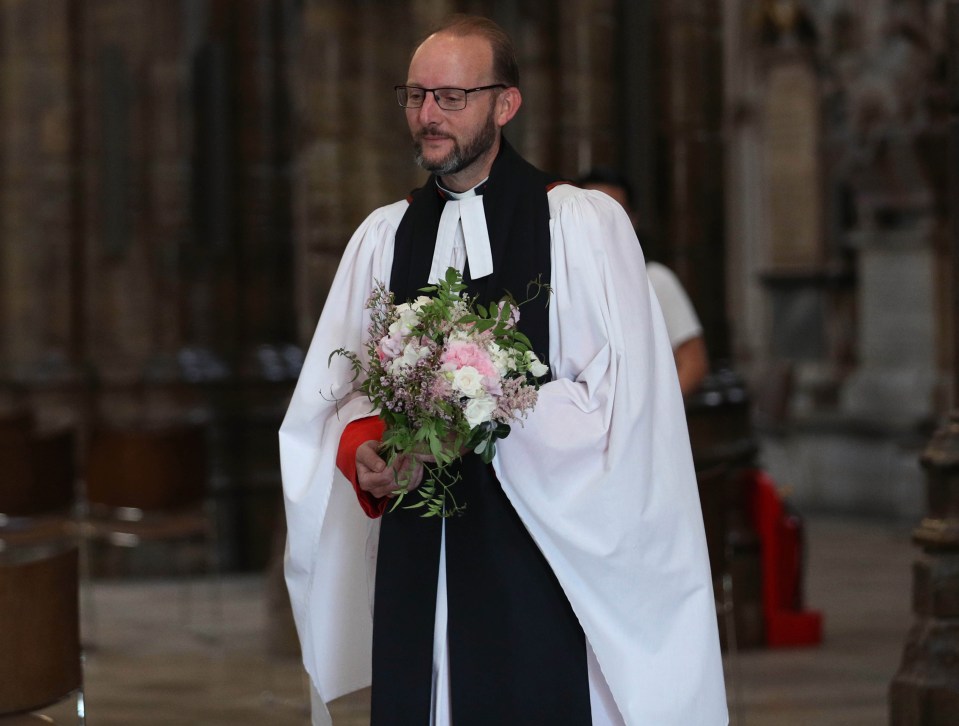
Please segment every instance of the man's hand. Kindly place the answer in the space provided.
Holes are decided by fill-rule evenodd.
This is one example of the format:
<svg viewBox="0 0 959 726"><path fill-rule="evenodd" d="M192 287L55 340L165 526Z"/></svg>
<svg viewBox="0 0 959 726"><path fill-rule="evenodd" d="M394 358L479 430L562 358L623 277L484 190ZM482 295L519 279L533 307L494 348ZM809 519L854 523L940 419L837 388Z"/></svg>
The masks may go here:
<svg viewBox="0 0 959 726"><path fill-rule="evenodd" d="M422 481L424 472L423 463L416 458L404 456L398 458L391 467L378 453L379 441L371 440L363 443L356 449L356 463L357 481L361 489L376 497L393 496L404 485L408 492L416 489Z"/></svg>

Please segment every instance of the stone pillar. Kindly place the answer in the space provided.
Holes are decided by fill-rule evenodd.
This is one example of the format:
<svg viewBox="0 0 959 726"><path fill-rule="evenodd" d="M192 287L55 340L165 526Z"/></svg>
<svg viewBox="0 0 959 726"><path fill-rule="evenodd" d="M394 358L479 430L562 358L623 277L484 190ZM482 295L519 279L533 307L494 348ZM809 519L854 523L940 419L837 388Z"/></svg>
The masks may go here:
<svg viewBox="0 0 959 726"><path fill-rule="evenodd" d="M553 91L556 97L559 128L560 155L567 165L566 173L581 174L602 161L619 158L621 146L616 122L619 110L616 106L618 95L613 68L616 48L615 5L611 0L590 0L586 2L564 3L558 6L558 50L559 77Z"/></svg>
<svg viewBox="0 0 959 726"><path fill-rule="evenodd" d="M305 344L309 342L335 270L339 254L351 232L341 195L344 155L338 140L347 118L340 106L344 95L344 75L349 42L344 31L347 10L334 3L310 3L301 10L301 32L292 50L291 81L294 115L293 205L295 240L295 281L298 330L297 339Z"/></svg>
<svg viewBox="0 0 959 726"><path fill-rule="evenodd" d="M0 64L4 80L0 92L0 378L6 386L22 392L26 406L43 408L41 424L72 425L84 416L89 380L84 370L83 311L83 193L81 172L83 120L76 103L83 81L77 62L84 9L78 1L58 0L42 4L14 0L0 4Z"/></svg>
<svg viewBox="0 0 959 726"><path fill-rule="evenodd" d="M72 144L74 131L70 125L70 32L67 0L38 5L27 0L16 0L0 5L0 25L3 31L2 62L4 82L0 88L0 160L0 289L3 295L1 311L3 328L0 344L4 357L25 374L48 366L65 366L70 338L70 289L69 268L59 262L71 256ZM39 286L45 291L45 305L37 305L35 294Z"/></svg>
<svg viewBox="0 0 959 726"><path fill-rule="evenodd" d="M651 100L658 63L653 40L656 29L653 19L655 11L651 3L627 2L620 2L618 14L620 29L617 39L619 46L616 65L618 84L616 109L618 113L620 142L617 153L620 161L617 165L632 183L638 235L647 258L658 259L660 255L650 231L657 228L659 181L656 165L656 111Z"/></svg>
<svg viewBox="0 0 959 726"><path fill-rule="evenodd" d="M517 50L523 103L520 113L511 121L505 132L508 139L532 163L543 169L558 170L559 149L562 135L556 123L560 109L569 103L560 90L560 68L557 61L558 49L554 27L549 21L556 17L556 4L547 0L532 0L523 3L522 14L515 28L508 28Z"/></svg>
<svg viewBox="0 0 959 726"><path fill-rule="evenodd" d="M255 570L266 564L282 502L276 434L302 361L302 351L296 344L295 294L291 281L294 265L292 209L293 107L289 76L290 50L298 24L298 9L283 0L209 0L186 8L190 13L193 94L195 99L192 200L195 213L193 234L185 248L183 271L191 292L183 301L190 314L180 353L179 387L199 394L212 420L212 466L229 566Z"/></svg>
<svg viewBox="0 0 959 726"><path fill-rule="evenodd" d="M959 413L953 413L950 422L934 435L921 460L926 476L928 513L912 536L923 553L913 566L913 611L917 619L907 637L900 666L889 689L891 726L947 726L954 723L959 710Z"/></svg>
<svg viewBox="0 0 959 726"><path fill-rule="evenodd" d="M907 638L900 667L890 686L890 723L894 726L946 726L954 723L959 712L959 411L954 411L948 423L935 434L921 458L926 478L927 514L914 533L913 540L923 551L913 568L913 611L917 619ZM959 303L959 175L956 165L956 154L959 149L959 0L950 0L947 6L949 89L950 188L949 209L952 224L951 249L952 293L953 305ZM959 353L956 346L959 336L953 317L953 374L959 374ZM959 385L953 392L953 406L959 405Z"/></svg>
<svg viewBox="0 0 959 726"><path fill-rule="evenodd" d="M235 128L237 163L236 195L237 199L236 258L236 342L239 376L273 379L288 378L297 371L283 370L282 353L285 345L293 342L295 325L293 295L289 280L292 269L292 227L290 211L291 117L286 71L289 17L283 3L276 0L246 0L232 3L235 28L232 44L235 49L232 82L235 95L233 121Z"/></svg>
<svg viewBox="0 0 959 726"><path fill-rule="evenodd" d="M723 4L715 0L678 0L658 6L655 20L660 30L658 51L660 72L655 93L650 100L658 110L660 191L656 218L660 228L653 233L664 240L665 261L679 276L701 318L711 360L724 359L728 354L726 311L723 183L724 173L722 126L723 98L722 28Z"/></svg>
<svg viewBox="0 0 959 726"><path fill-rule="evenodd" d="M154 384L178 379L178 353L194 316L184 301L190 290L185 270L192 263L191 188L193 141L190 108L190 27L181 5L140 0L101 0L77 3L85 10L80 32L83 87L76 101L83 110L83 172L85 195L85 301L76 303L84 307L86 346L90 364L98 376L97 414L114 422L179 419L197 405L195 395L177 395Z"/></svg>
<svg viewBox="0 0 959 726"><path fill-rule="evenodd" d="M358 8L345 3L308 3L299 11L301 32L291 47L291 90L294 118L293 195L296 277L297 339L305 343L310 339L344 247L359 224L376 207L401 199L426 176L413 164L408 130L402 109L397 104L391 86L405 81L412 44L430 25L451 10L439 0L419 0L411 3L365 4Z"/></svg>

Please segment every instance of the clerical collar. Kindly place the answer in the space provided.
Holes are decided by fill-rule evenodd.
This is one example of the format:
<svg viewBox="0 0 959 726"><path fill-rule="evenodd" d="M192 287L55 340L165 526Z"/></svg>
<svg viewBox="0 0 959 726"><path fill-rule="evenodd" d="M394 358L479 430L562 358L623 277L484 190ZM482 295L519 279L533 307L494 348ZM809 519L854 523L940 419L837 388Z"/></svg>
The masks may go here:
<svg viewBox="0 0 959 726"><path fill-rule="evenodd" d="M442 186L437 177L436 185L439 192L444 198L449 199L460 200L483 194L489 177L487 177L474 187L463 192L455 192Z"/></svg>

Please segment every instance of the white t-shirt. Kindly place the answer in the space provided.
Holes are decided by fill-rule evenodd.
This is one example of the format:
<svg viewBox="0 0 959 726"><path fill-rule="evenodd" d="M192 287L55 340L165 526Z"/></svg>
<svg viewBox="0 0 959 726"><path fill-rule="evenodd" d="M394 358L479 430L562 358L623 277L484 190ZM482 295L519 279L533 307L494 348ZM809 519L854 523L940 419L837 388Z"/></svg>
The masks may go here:
<svg viewBox="0 0 959 726"><path fill-rule="evenodd" d="M689 298L675 274L668 267L656 262L648 262L646 269L649 282L655 293L662 309L671 346L674 350L683 343L702 334L702 327L694 308Z"/></svg>

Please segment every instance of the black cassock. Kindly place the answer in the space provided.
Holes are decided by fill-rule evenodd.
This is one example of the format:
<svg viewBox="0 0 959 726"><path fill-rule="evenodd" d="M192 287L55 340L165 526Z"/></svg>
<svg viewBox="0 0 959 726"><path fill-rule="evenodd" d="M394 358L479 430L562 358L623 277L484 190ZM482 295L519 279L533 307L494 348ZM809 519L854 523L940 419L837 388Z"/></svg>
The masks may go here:
<svg viewBox="0 0 959 726"><path fill-rule="evenodd" d="M448 639L452 719L454 726L584 726L591 723L585 638L567 598L550 567L506 497L492 469L475 454L467 454L457 465L463 479L455 484L457 501L467 505L464 514L446 520L446 567L448 611ZM383 515L377 559L373 633L372 726L418 726L430 723L434 623L442 523L401 507ZM508 291L522 301L530 280L550 281L550 254L548 188L555 180L522 160L503 139L503 147L482 190L495 272L474 282L464 273L469 293L485 304L501 298ZM443 201L434 179L412 195L411 203L397 231L391 286L397 300L413 300L427 283ZM540 360L548 361L548 311L543 296L523 306L519 328L529 337Z"/></svg>

